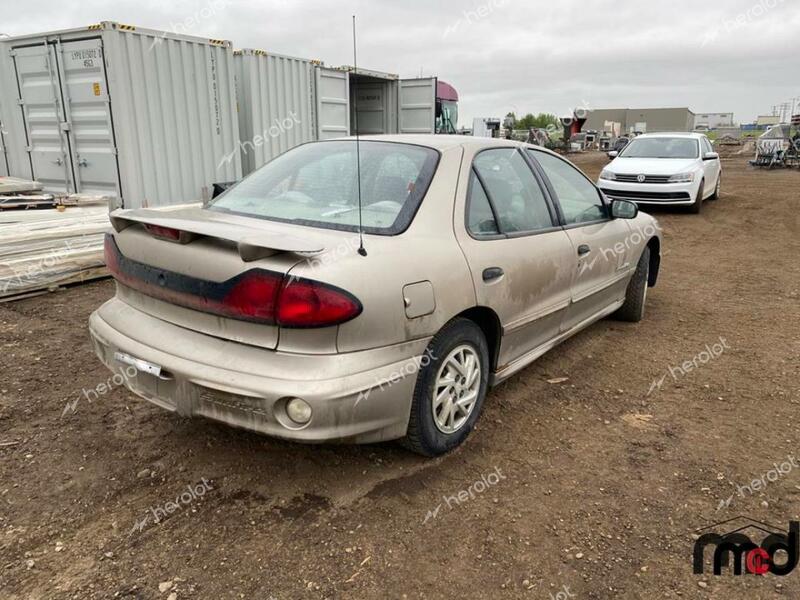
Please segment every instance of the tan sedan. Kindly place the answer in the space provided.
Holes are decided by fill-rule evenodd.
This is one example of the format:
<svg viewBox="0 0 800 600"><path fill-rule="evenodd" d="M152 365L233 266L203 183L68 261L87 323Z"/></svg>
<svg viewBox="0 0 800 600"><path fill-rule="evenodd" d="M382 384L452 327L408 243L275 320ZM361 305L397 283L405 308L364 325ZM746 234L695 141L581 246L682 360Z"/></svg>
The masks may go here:
<svg viewBox="0 0 800 600"><path fill-rule="evenodd" d="M115 233L106 238L106 261L117 282L117 295L91 315L90 327L97 354L110 369L121 373L132 392L183 416L202 416L278 437L308 442L343 441L361 443L401 439L406 446L425 455L442 454L463 442L479 417L488 388L517 372L557 344L607 314L632 322L642 319L647 287L656 284L662 236L655 220L627 201L609 202L583 173L562 157L538 147L508 141L452 136L380 136L309 143L284 153L202 208L120 210L111 214Z"/></svg>

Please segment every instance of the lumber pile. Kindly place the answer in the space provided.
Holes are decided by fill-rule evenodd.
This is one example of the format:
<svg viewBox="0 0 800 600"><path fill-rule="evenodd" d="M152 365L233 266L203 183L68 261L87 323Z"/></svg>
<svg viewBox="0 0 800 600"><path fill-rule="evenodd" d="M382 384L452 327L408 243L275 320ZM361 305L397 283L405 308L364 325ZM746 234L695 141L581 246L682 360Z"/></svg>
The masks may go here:
<svg viewBox="0 0 800 600"><path fill-rule="evenodd" d="M50 290L66 284L80 282L107 275L103 258L103 245L104 233L110 230L107 199L87 198L74 198L69 207L61 204L57 208L26 210L0 210L0 302L25 297Z"/></svg>

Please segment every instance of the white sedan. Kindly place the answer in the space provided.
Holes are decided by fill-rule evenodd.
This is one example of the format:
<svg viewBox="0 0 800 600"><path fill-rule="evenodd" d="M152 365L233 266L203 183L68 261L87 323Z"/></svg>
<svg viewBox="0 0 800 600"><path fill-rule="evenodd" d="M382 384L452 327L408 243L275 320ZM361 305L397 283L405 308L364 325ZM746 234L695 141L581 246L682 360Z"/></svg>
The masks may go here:
<svg viewBox="0 0 800 600"><path fill-rule="evenodd" d="M612 200L628 200L640 204L664 204L689 206L692 213L699 213L704 199L718 199L721 186L721 162L706 135L695 133L654 133L641 135L633 140L621 151L608 153L613 160L601 173L598 184L602 191Z"/></svg>

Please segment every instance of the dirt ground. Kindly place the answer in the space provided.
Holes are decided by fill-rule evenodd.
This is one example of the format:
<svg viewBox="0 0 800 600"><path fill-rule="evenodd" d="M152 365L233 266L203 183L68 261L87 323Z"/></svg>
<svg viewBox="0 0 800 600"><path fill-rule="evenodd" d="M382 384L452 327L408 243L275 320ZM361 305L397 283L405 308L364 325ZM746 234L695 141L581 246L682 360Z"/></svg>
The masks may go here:
<svg viewBox="0 0 800 600"><path fill-rule="evenodd" d="M0 306L0 599L75 598L182 599L453 598L800 598L800 569L785 577L716 575L692 575L693 531L742 514L787 530L789 520L800 520L800 474L793 467L751 492L741 487L800 453L800 172L750 170L742 157L725 158L722 199L706 204L699 216L676 210L654 210L666 234L660 284L649 292L646 318L639 325L602 320L491 392L476 430L462 449L432 461L413 455L394 445L313 447L281 442L199 420L183 420L134 397L112 381L91 350L86 326L89 313L114 293L110 280ZM607 159L595 153L575 159L594 178ZM89 401L83 393L105 383L111 388ZM676 370L687 360L698 365L685 373Z"/></svg>

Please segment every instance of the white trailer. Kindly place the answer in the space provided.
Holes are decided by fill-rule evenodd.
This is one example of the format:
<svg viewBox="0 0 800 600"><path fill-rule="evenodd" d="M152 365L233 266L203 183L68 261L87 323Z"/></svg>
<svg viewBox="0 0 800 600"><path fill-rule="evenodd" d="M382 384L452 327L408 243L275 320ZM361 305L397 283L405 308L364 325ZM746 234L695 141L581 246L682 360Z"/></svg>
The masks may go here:
<svg viewBox="0 0 800 600"><path fill-rule="evenodd" d="M5 127L9 172L14 176L37 180L49 191L114 196L118 206L131 207L172 205L201 200L214 183L241 178L240 156L229 152L239 138L234 83L232 46L229 41L200 38L106 22L88 27L9 38L0 41L0 104Z"/></svg>

